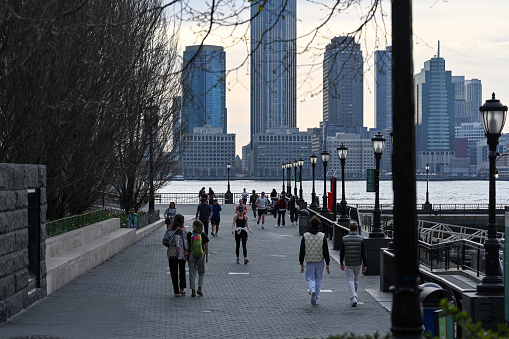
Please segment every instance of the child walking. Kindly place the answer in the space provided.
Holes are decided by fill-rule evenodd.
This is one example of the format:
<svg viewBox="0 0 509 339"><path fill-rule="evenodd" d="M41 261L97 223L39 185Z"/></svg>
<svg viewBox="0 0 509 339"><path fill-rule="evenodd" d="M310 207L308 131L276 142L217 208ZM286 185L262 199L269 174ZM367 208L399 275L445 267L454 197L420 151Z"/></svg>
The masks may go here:
<svg viewBox="0 0 509 339"><path fill-rule="evenodd" d="M301 273L305 273L312 305L318 305L321 284L323 276L324 260L325 260L327 273L330 274L329 266L330 260L327 239L324 233L319 231L320 221L315 215L310 220L310 230L304 234L301 242L299 259L301 267ZM304 266L304 258L306 261L306 266Z"/></svg>
<svg viewBox="0 0 509 339"><path fill-rule="evenodd" d="M209 239L206 233L203 232L203 223L198 220L193 221L193 232L188 232L188 242L190 245L190 252L188 256L190 287L192 291L191 297L196 297L196 294L203 297L203 291L202 291L205 273L205 263L208 263L209 247L208 243ZM198 273L198 289L196 292L196 276Z"/></svg>

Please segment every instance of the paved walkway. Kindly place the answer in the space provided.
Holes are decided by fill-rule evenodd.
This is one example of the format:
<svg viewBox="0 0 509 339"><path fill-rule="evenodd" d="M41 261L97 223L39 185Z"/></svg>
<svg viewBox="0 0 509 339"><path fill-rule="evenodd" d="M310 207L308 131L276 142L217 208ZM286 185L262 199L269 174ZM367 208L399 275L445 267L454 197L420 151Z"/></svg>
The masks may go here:
<svg viewBox="0 0 509 339"><path fill-rule="evenodd" d="M250 223L254 233L249 235L248 246L249 265L235 265L235 243L231 230L234 206L224 204L219 236L211 238L209 258L202 297L191 298L189 288L186 297L174 298L172 290L165 248L161 242L165 227L156 231L12 318L0 327L0 338L189 338L193 337L228 338L322 338L346 332L359 334L388 333L390 329L390 312L372 296L388 302L387 295L378 293L379 276L361 276L359 295L360 304L355 308L350 307L345 275L336 261L331 261L331 275L324 275L320 305L311 306L304 274L300 274L298 256L301 237L296 226L276 227L275 219L269 215L264 231L255 221ZM177 210L189 219L193 217L196 206L177 206ZM337 252L331 251L333 257L339 260Z"/></svg>

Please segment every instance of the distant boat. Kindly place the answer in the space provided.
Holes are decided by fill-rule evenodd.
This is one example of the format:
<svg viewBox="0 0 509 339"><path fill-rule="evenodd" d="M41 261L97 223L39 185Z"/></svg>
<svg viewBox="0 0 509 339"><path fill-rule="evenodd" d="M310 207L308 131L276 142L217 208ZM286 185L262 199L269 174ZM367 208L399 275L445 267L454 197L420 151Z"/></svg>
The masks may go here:
<svg viewBox="0 0 509 339"><path fill-rule="evenodd" d="M185 179L183 175L175 175L172 179L172 180L177 181L184 181Z"/></svg>

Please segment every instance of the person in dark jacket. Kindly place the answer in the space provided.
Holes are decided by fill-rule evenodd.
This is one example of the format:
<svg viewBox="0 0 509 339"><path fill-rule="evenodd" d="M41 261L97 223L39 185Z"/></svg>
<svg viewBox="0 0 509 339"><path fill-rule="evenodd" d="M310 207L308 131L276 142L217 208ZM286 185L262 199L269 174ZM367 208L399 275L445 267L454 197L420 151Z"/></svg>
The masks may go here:
<svg viewBox="0 0 509 339"><path fill-rule="evenodd" d="M274 210L277 212L278 216L277 226L280 226L281 224L281 218L282 220L282 225L285 226L285 217L287 205L284 195L283 194L277 202L276 202Z"/></svg>
<svg viewBox="0 0 509 339"><path fill-rule="evenodd" d="M346 276L350 294L350 303L352 307L357 307L358 297L357 292L359 284L359 277L362 267L362 272L365 273L367 269L367 253L363 237L358 234L358 224L355 222L351 222L349 226L350 231L348 235L343 237L340 249L340 258L341 270L346 271Z"/></svg>
<svg viewBox="0 0 509 339"><path fill-rule="evenodd" d="M330 274L329 266L330 260L327 238L319 229L320 225L320 220L314 215L310 220L310 230L304 234L301 242L299 258L301 269L301 273L305 273L312 305L318 305L321 284L323 276L324 264L325 259L326 269L327 273ZM304 267L304 260L306 261L306 265Z"/></svg>
<svg viewBox="0 0 509 339"><path fill-rule="evenodd" d="M292 225L297 224L298 220L298 214L299 212L297 206L296 198L293 196L292 196L289 201L288 204L288 209L290 213L290 220L292 223Z"/></svg>

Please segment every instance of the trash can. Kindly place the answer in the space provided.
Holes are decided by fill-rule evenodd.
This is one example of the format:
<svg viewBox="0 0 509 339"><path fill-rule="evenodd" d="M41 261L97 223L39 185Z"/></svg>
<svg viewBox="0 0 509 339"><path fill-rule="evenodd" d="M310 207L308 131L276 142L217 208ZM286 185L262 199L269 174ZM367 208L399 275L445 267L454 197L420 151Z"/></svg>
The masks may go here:
<svg viewBox="0 0 509 339"><path fill-rule="evenodd" d="M435 328L435 311L440 310L440 300L445 299L452 300L452 296L450 292L444 289L439 285L435 283L428 282L419 286L422 288L420 295L420 301L422 305L423 311L423 320L424 332L431 332L432 336L438 336L438 328Z"/></svg>
<svg viewBox="0 0 509 339"><path fill-rule="evenodd" d="M302 235L309 230L309 220L310 219L309 212L306 210L304 209L300 211L299 216L299 234Z"/></svg>

